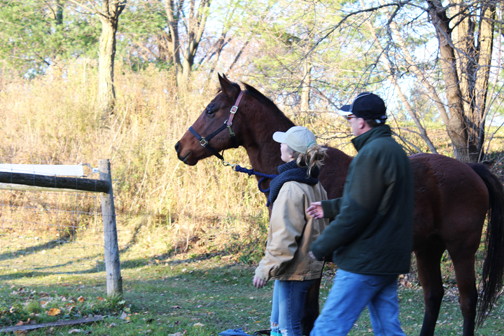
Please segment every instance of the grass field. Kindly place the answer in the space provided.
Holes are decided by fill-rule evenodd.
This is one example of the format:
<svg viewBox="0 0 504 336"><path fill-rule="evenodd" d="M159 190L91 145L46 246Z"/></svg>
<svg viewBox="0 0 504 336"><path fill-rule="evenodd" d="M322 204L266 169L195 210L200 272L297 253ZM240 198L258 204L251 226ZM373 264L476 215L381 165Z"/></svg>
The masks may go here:
<svg viewBox="0 0 504 336"><path fill-rule="evenodd" d="M52 268L36 271L19 273L12 269L4 269L0 276L3 280L0 289L0 324L5 326L28 321L43 322L72 319L100 315L105 317L103 321L92 324L40 329L28 333L32 335L66 335L70 333L100 335L216 335L223 330L241 327L251 335L255 330L268 328L272 289L271 283L261 290L255 289L251 284L254 267L239 262L234 255L223 253L199 255L192 253L173 253L169 255L149 255L145 248L135 246L122 253L122 270L124 293L123 298L106 298L105 273L97 266L89 266L87 270L73 274ZM419 334L423 316L422 292L413 274L399 289L402 328L409 335ZM456 287L446 285L446 292L435 335L461 335L462 322ZM477 335L498 335L504 331L503 308L500 302L494 308L483 327L477 331ZM89 233L82 238L57 248L57 253L65 255L77 250L82 261L93 256L98 251L74 249L73 244L86 245L90 242L100 239L100 235ZM373 335L367 311L358 320L350 335ZM335 267L326 267L321 290L321 303L325 300L332 283ZM21 259L31 258L32 262L44 261L49 250L44 254L39 251L30 255L12 256L12 264Z"/></svg>

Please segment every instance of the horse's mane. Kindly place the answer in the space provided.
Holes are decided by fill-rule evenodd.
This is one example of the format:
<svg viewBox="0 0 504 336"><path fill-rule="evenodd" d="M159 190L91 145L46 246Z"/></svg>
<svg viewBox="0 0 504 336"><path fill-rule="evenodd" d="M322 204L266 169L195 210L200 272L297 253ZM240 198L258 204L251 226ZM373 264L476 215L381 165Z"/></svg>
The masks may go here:
<svg viewBox="0 0 504 336"><path fill-rule="evenodd" d="M245 87L247 92L262 103L263 104L270 107L273 111L288 119L282 111L278 108L274 102L259 91L250 85L246 83L242 83Z"/></svg>

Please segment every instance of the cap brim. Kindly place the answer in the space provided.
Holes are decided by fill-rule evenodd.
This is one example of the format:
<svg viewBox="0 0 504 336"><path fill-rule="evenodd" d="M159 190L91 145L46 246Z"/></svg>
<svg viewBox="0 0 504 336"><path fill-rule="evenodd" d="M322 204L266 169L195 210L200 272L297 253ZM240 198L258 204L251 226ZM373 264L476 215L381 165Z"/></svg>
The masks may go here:
<svg viewBox="0 0 504 336"><path fill-rule="evenodd" d="M347 116L352 114L351 107L351 105L343 105L337 112L338 114L342 116Z"/></svg>
<svg viewBox="0 0 504 336"><path fill-rule="evenodd" d="M273 135L273 140L279 143L285 143L286 136L286 132L275 132Z"/></svg>

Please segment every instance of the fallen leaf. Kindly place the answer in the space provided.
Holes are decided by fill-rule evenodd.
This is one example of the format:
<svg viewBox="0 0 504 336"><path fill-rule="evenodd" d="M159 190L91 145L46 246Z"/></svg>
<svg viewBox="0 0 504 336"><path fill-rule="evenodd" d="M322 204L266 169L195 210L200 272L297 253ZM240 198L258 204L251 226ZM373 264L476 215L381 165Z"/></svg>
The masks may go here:
<svg viewBox="0 0 504 336"><path fill-rule="evenodd" d="M52 316L58 316L56 315L60 314L61 310L57 308L51 308L47 313L47 315Z"/></svg>
<svg viewBox="0 0 504 336"><path fill-rule="evenodd" d="M79 333L83 331L84 330L78 329L73 329L71 330L67 333L72 334Z"/></svg>
<svg viewBox="0 0 504 336"><path fill-rule="evenodd" d="M204 325L204 324L199 322L197 323L196 323L192 326L197 327L203 327Z"/></svg>
<svg viewBox="0 0 504 336"><path fill-rule="evenodd" d="M114 323L110 323L107 327L111 328L116 326L116 324Z"/></svg>
<svg viewBox="0 0 504 336"><path fill-rule="evenodd" d="M127 318L127 314L124 312L123 311L120 317L120 319L124 319L123 320Z"/></svg>
<svg viewBox="0 0 504 336"><path fill-rule="evenodd" d="M104 300L104 298L99 296L98 295L97 300L102 301Z"/></svg>
<svg viewBox="0 0 504 336"><path fill-rule="evenodd" d="M85 300L83 296L81 296L77 298L77 302L78 301L81 303L85 302Z"/></svg>
<svg viewBox="0 0 504 336"><path fill-rule="evenodd" d="M19 321L16 325L17 326L22 326L24 324L23 321Z"/></svg>
<svg viewBox="0 0 504 336"><path fill-rule="evenodd" d="M176 305L171 307L174 309L180 309L183 307Z"/></svg>

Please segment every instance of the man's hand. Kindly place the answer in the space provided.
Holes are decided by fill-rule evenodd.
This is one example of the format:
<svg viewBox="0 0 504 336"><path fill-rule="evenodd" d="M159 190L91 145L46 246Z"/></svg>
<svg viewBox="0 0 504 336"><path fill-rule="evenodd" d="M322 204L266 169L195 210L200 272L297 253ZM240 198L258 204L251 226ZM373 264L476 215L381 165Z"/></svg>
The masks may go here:
<svg viewBox="0 0 504 336"><path fill-rule="evenodd" d="M264 280L260 278L255 275L253 279L253 285L257 288L259 289L265 286L267 282L267 281Z"/></svg>
<svg viewBox="0 0 504 336"><path fill-rule="evenodd" d="M307 214L316 219L319 219L324 218L324 212L320 202L312 202L310 207L308 207L306 211L308 213Z"/></svg>

